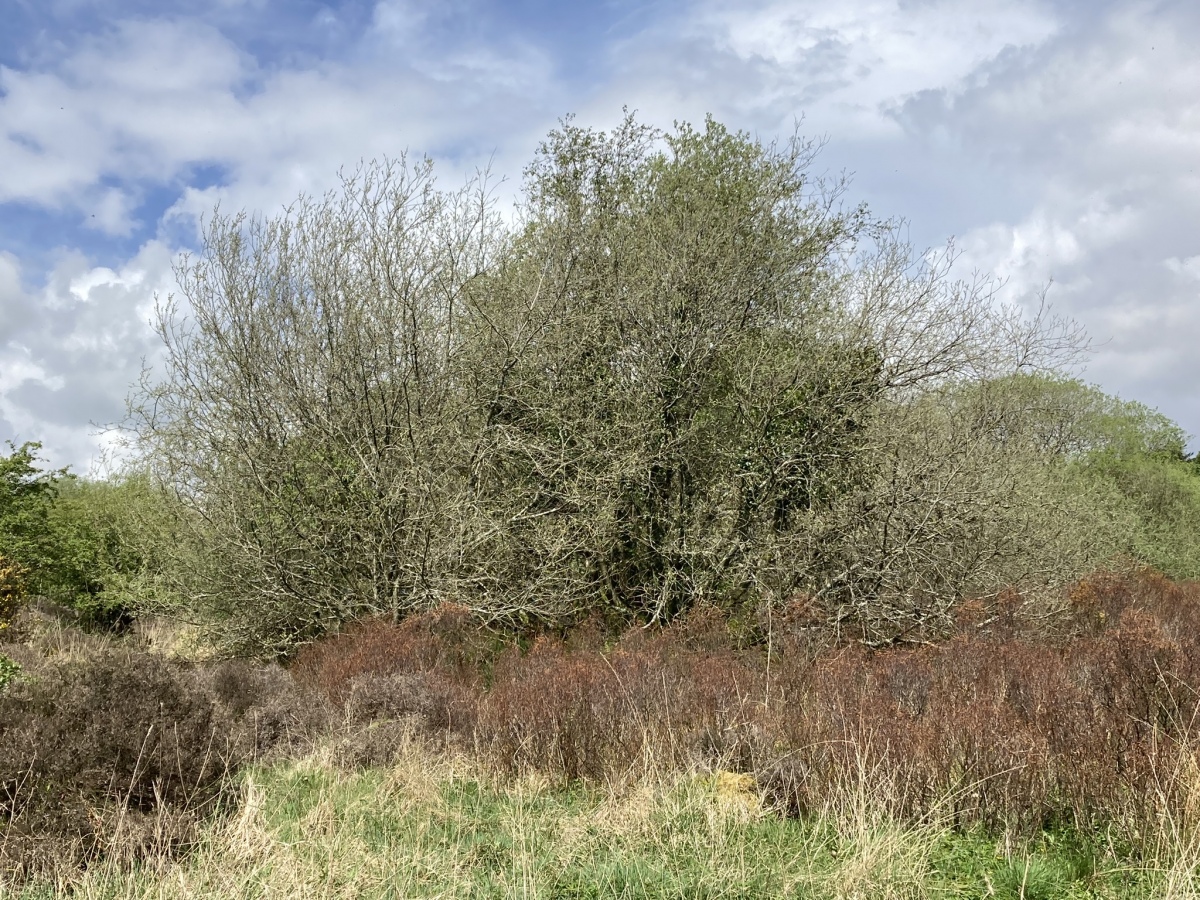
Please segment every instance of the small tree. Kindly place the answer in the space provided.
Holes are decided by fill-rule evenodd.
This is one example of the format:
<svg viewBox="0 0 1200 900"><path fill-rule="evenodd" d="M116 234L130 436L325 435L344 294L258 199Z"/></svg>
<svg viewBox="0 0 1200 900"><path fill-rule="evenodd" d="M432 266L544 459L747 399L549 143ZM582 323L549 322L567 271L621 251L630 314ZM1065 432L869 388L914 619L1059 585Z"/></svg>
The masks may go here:
<svg viewBox="0 0 1200 900"><path fill-rule="evenodd" d="M58 491L58 482L67 477L66 471L45 471L39 468L37 452L42 446L35 442L27 442L18 447L9 442L9 456L0 456L0 554L26 569L49 574L55 567L57 550L48 523L51 508Z"/></svg>
<svg viewBox="0 0 1200 900"><path fill-rule="evenodd" d="M1200 471L1186 453L1188 437L1178 425L1160 413L1140 403L1120 400L1078 381L1062 380L1045 384L1045 396L1058 405L1073 408L1074 414L1062 418L1071 424L1055 435L1064 447L1076 474L1092 492L1107 496L1108 517L1126 522L1117 545L1122 552L1178 578L1200 578Z"/></svg>
<svg viewBox="0 0 1200 900"><path fill-rule="evenodd" d="M182 263L177 273L183 294L159 307L159 329L167 351L165 378L145 385L133 404L131 420L149 474L179 502L180 568L196 612L225 619L234 640L251 647L281 648L358 613L401 611L442 596L455 565L447 537L457 529L463 454L470 448L454 363L463 341L466 286L488 268L495 250L497 225L484 179L455 194L437 191L427 161L410 167L402 161L364 168L344 179L342 192L316 200L305 197L273 220L217 215L207 225L204 253Z"/></svg>

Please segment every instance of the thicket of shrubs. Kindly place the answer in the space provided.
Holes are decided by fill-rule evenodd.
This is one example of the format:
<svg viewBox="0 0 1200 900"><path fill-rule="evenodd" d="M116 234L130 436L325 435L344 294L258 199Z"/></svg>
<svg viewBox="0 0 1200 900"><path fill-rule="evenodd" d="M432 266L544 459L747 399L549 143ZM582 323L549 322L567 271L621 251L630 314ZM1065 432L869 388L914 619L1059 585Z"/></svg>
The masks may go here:
<svg viewBox="0 0 1200 900"><path fill-rule="evenodd" d="M359 718L413 716L432 732L476 747L502 769L533 768L559 778L617 779L655 767L667 770L698 765L752 773L767 796L792 814L818 812L863 781L901 817L945 816L962 826L981 824L1026 834L1066 824L1085 830L1116 826L1129 836L1153 828L1164 804L1194 813L1200 786L1188 762L1199 748L1200 682L1200 584L1178 585L1150 570L1134 574L1100 573L1072 587L1068 613L1051 629L1025 615L1020 595L1008 593L991 605L962 604L956 634L944 641L882 650L823 643L800 599L769 622L733 624L717 609L699 610L666 628L608 634L594 622L566 636L543 634L527 647L496 644L460 611L444 609L396 624L378 619L302 650L292 670L297 679L350 706Z"/></svg>
<svg viewBox="0 0 1200 900"><path fill-rule="evenodd" d="M365 165L325 198L303 198L277 217L213 216L200 251L176 272L182 293L159 307L165 364L134 396L128 433L135 453L177 513L168 555L181 616L208 618L232 652L282 653L362 615L406 616L450 600L509 627L567 627L595 614L626 622L666 622L702 603L735 613L804 592L823 621L878 645L950 623L957 603L1012 587L1052 609L1063 585L1122 554L1150 557L1171 574L1192 575L1200 561L1200 540L1176 522L1200 518L1200 494L1179 427L1147 408L1106 397L1068 374L1087 342L1073 323L1001 303L993 279L955 279L952 251L924 255L905 243L900 227L842 202L845 186L816 176L814 144L799 139L768 145L713 122L661 132L629 118L607 133L563 123L534 154L515 217L501 216L485 175L459 191L438 190L429 163Z"/></svg>
<svg viewBox="0 0 1200 900"><path fill-rule="evenodd" d="M171 544L167 523L171 517L161 492L137 475L100 480L81 478L64 469L48 469L39 455L40 443L28 442L18 447L10 444L8 455L0 454L0 629L11 619L26 596L43 598L73 610L82 626L117 631L129 626L138 612L148 612L167 590L162 570Z"/></svg>
<svg viewBox="0 0 1200 900"><path fill-rule="evenodd" d="M345 766L383 766L411 735L478 755L502 772L538 771L562 783L581 778L623 785L651 773L725 769L750 775L764 798L784 815L818 815L865 790L896 818L980 826L1023 838L1062 828L1105 834L1134 856L1163 825L1164 810L1185 827L1200 825L1200 732L1200 587L1146 571L1099 573L1071 587L1064 612L1050 628L1016 592L959 605L954 633L940 640L876 649L834 638L803 597L757 618L732 619L717 607L701 607L667 626L615 629L594 619L566 632L498 632L461 607L447 606L400 620L373 618L301 649L287 669L243 661L183 662L137 648L134 636L117 639L47 624L26 609L1 647L22 669L0 694L0 860L6 880L53 874L98 861L160 861L190 846L202 821L237 803L236 771L248 762L325 744Z"/></svg>
<svg viewBox="0 0 1200 900"><path fill-rule="evenodd" d="M204 623L226 653L278 656L366 614L400 617L451 601L508 627L570 627L595 614L614 622L667 622L699 603L739 616L803 592L816 619L877 646L950 627L958 603L1014 588L1052 617L1064 584L1123 557L1149 563L1173 577L1200 577L1200 472L1179 426L1144 406L1110 397L1069 375L1087 340L1072 323L998 302L994 280L953 278L953 253L917 254L894 224L842 203L844 185L814 175L815 145L799 139L768 145L714 123L662 132L629 119L607 134L564 122L534 154L515 220L499 216L485 176L456 193L438 190L429 163L366 165L323 199L303 198L278 217L213 216L201 251L178 268L183 296L162 301L158 318L166 362L130 398L130 470L103 482L40 469L35 443L0 457L0 554L23 571L29 592L71 605L91 625L120 628L148 609Z"/></svg>

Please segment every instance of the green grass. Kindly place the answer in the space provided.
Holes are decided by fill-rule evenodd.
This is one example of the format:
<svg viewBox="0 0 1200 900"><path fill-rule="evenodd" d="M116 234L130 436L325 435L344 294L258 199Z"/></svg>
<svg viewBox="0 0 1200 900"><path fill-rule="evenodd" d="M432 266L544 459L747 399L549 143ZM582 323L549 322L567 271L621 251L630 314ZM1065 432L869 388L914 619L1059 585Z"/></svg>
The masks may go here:
<svg viewBox="0 0 1200 900"><path fill-rule="evenodd" d="M68 888L81 898L414 898L812 898L1006 898L1010 899L1200 897L1192 857L1136 867L1070 832L1049 834L1031 845L1006 847L1001 839L978 832L962 834L936 824L900 825L863 792L848 796L844 806L808 820L788 820L765 808L744 780L727 775L649 779L619 788L555 786L536 778L498 779L466 759L429 753L414 745L406 748L393 768L351 772L336 768L322 755L245 772L240 803L189 856L128 872L102 866L79 876ZM66 895L68 887L31 886L15 896L25 900Z"/></svg>

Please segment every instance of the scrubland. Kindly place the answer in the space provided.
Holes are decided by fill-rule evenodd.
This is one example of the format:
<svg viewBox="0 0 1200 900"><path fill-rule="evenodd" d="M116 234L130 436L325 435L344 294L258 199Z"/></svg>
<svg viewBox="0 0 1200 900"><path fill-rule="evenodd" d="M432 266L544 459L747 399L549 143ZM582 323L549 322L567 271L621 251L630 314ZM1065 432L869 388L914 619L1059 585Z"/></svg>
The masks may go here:
<svg viewBox="0 0 1200 900"><path fill-rule="evenodd" d="M512 216L498 209L495 178L483 171L455 191L438 188L430 160L385 159L344 174L338 192L300 199L274 216L216 211L154 312L162 348L108 437L118 459L102 479L47 467L34 441L0 454L0 894L22 897L1190 897L1200 886L1200 463L1179 423L1080 380L1089 337L1038 297L1012 297L987 273L961 277L952 244L934 253L909 245L904 225L846 203L846 181L820 174L817 141L763 142L712 121L660 131L628 115L608 133L562 121L533 154Z"/></svg>
<svg viewBox="0 0 1200 900"><path fill-rule="evenodd" d="M514 635L481 626L467 611L449 605L399 621L368 619L304 648L283 666L203 658L185 629L145 627L121 638L86 634L40 609L25 609L9 628L3 653L21 668L0 695L5 753L0 763L3 887L10 896L151 897L493 897L1189 897L1200 891L1200 697L1200 587L1144 571L1097 573L1069 589L1069 612L1051 629L1024 616L1020 595L961 605L954 632L935 642L875 649L837 640L808 621L803 597L766 620L741 620L700 608L670 626L615 631L594 620L566 632Z"/></svg>

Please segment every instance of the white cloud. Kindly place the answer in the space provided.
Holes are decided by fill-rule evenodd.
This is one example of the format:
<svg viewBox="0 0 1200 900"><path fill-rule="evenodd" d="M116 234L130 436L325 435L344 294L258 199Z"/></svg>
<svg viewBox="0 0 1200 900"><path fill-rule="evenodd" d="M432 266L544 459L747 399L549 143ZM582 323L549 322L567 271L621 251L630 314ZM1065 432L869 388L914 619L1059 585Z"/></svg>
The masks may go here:
<svg viewBox="0 0 1200 900"><path fill-rule="evenodd" d="M1060 290L1081 291L1093 287L1089 275L1097 256L1113 249L1119 250L1142 233L1142 210L1129 206L1114 208L1101 197L1076 197L1079 202L1073 208L1065 198L1058 205L1038 207L1026 219L1016 224L995 223L973 229L957 243L961 253L960 264L963 268L991 272L1006 281L1009 294L1019 297L1037 293L1051 281L1056 282Z"/></svg>
<svg viewBox="0 0 1200 900"><path fill-rule="evenodd" d="M202 25L138 22L119 25L113 33L88 40L76 54L65 56L56 70L26 72L0 67L0 201L18 199L49 205L72 205L73 198L105 177L168 179L189 161L220 156L228 140L216 133L245 130L247 117L235 93L254 70L219 33Z"/></svg>
<svg viewBox="0 0 1200 900"><path fill-rule="evenodd" d="M92 267L78 254L64 256L39 290L11 292L4 287L3 260L0 256L0 289L6 310L17 310L21 325L7 333L7 339L0 347L0 417L17 440L42 440L47 456L58 464L70 463L85 471L96 458L104 440L93 433L97 426L109 424L121 418L124 399L140 372L143 360L153 364L160 349L150 324L155 295L173 291L172 254L168 247L152 240L121 268Z"/></svg>
<svg viewBox="0 0 1200 900"><path fill-rule="evenodd" d="M130 192L115 188L101 190L91 205L92 212L83 219L84 227L95 229L111 236L129 236L137 224L133 216L135 201Z"/></svg>
<svg viewBox="0 0 1200 900"><path fill-rule="evenodd" d="M159 221L160 238L146 244L133 258L98 268L77 252L65 252L52 272L24 277L45 286L23 290L20 259L0 254L0 323L15 328L0 338L0 432L44 440L57 457L84 466L98 445L86 422L113 419L140 367L141 356L158 352L146 323L153 294L168 284L173 235L194 245L198 220L220 202L226 212L246 208L274 214L301 193L318 194L337 184L338 169L403 151L460 154L459 165L439 166L445 182L473 170L514 128L552 118L546 98L556 91L542 55L519 43L439 55L432 46L410 54L369 52L350 63L323 62L302 68L263 67L214 28L191 21L122 21L54 61L50 69L31 71L0 68L0 200L76 211L85 228L111 235L131 235L143 186L179 184L179 198ZM218 184L200 188L188 184L193 168L214 167L224 175Z"/></svg>
<svg viewBox="0 0 1200 900"><path fill-rule="evenodd" d="M724 34L724 42L739 58L763 58L788 74L779 87L792 94L806 94L819 105L842 111L851 126L869 131L895 126L883 113L891 103L923 89L952 87L1006 48L1039 44L1056 31L1056 21L1037 5L1019 0L989 4L964 15L960 4L947 2L905 3L900 0L848 0L839 4L813 5L769 1L747 14L744 7L713 3L702 17ZM804 86L815 75L816 91Z"/></svg>
<svg viewBox="0 0 1200 900"><path fill-rule="evenodd" d="M321 190L333 184L337 168L360 159L405 150L440 151L460 144L494 140L522 118L546 119L551 111L540 102L554 88L546 60L529 46L481 47L454 53L422 52L381 58L376 54L354 64L325 63L306 69L264 69L214 29L195 22L120 22L111 33L93 38L51 71L25 72L0 67L0 201L22 200L46 206L79 208L89 223L111 234L129 233L131 200L128 190L95 188L105 178L165 184L186 176L193 165L218 165L231 172L226 187L235 198L277 208L303 190Z"/></svg>
<svg viewBox="0 0 1200 900"><path fill-rule="evenodd" d="M707 112L773 134L787 130L802 113L808 125L841 141L895 137L899 129L889 110L917 91L958 87L977 67L1013 47L1039 44L1057 31L1058 21L1038 3L1012 0L990 3L964 15L961 4L942 0L914 3L903 0L845 0L841 2L801 3L790 0L703 0L680 17L614 46L612 53L617 79L601 92L607 102L629 103L665 124L681 116L695 120Z"/></svg>
<svg viewBox="0 0 1200 900"><path fill-rule="evenodd" d="M1200 281L1200 254L1183 259L1172 257L1163 260L1164 266L1173 273L1191 280Z"/></svg>
<svg viewBox="0 0 1200 900"><path fill-rule="evenodd" d="M1200 270L1200 192L1196 173L1200 152L1200 61L1194 53L1195 30L1180 7L1129 4L1065 32L1036 48L1004 56L981 68L965 91L933 92L913 99L897 116L916 141L936 131L952 136L966 154L981 154L1036 198L1036 205L1016 221L982 224L966 233L961 243L971 264L1008 276L1011 295L1026 296L1054 278L1050 299L1063 311L1083 322L1098 343L1088 374L1109 389L1159 406L1191 431L1200 431L1200 401L1189 378L1200 342L1200 286L1189 274Z"/></svg>

